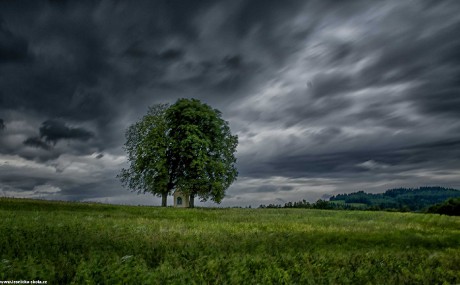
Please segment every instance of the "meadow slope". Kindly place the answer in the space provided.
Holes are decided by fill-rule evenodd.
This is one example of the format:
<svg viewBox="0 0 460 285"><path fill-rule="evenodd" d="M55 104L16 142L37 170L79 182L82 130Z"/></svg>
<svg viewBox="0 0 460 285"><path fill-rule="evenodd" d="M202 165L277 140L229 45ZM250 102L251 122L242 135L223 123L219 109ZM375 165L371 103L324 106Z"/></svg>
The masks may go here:
<svg viewBox="0 0 460 285"><path fill-rule="evenodd" d="M291 209L188 209L124 206L0 198L0 280L46 280L50 284L251 284L455 284L460 282L460 218L429 214Z"/></svg>

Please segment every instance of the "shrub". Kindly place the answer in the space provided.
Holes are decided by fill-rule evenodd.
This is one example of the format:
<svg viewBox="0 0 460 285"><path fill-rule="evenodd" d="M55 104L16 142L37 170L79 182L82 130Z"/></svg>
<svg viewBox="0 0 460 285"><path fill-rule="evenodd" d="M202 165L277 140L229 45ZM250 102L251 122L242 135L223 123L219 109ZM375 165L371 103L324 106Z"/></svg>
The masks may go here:
<svg viewBox="0 0 460 285"><path fill-rule="evenodd" d="M435 213L452 216L460 216L460 198L451 198L442 203L438 204L435 205L430 207L427 212L430 213Z"/></svg>

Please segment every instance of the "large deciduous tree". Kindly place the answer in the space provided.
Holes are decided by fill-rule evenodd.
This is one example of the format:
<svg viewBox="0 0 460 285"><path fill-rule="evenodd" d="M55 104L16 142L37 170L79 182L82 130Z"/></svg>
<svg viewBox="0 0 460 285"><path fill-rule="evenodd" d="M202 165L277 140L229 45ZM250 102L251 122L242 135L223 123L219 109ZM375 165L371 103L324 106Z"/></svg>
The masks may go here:
<svg viewBox="0 0 460 285"><path fill-rule="evenodd" d="M118 176L124 185L134 191L142 193L149 192L155 195L162 196L162 206L166 206L168 196L174 189L179 190L190 197L190 207L194 207L194 198L199 197L203 201L210 199L215 202L220 203L224 197L226 189L235 181L238 174L235 166L236 160L235 155L238 139L236 135L232 135L227 122L221 118L221 112L195 99L179 99L174 105L170 106L163 104L153 106L142 119L129 127L126 132L126 141L125 146L130 164L129 168L123 169Z"/></svg>
<svg viewBox="0 0 460 285"><path fill-rule="evenodd" d="M150 107L146 115L140 120L128 128L125 134L126 140L124 147L127 153L129 164L129 168L121 170L119 177L123 185L134 191L141 193L149 192L155 195L162 197L162 206L167 206L167 197L173 189L174 185L174 179L171 166L170 151L169 152L170 140L168 133L168 128L165 116L168 104L159 104Z"/></svg>
<svg viewBox="0 0 460 285"><path fill-rule="evenodd" d="M221 118L221 112L195 99L180 99L166 111L166 118L169 128L169 136L171 143L171 157L174 164L174 170L176 187L190 196L190 207L194 207L194 199L197 195L203 201L210 199L219 204L224 197L226 189L235 181L238 174L235 166L236 160L234 155L238 142L237 136L231 134L230 129L227 122Z"/></svg>

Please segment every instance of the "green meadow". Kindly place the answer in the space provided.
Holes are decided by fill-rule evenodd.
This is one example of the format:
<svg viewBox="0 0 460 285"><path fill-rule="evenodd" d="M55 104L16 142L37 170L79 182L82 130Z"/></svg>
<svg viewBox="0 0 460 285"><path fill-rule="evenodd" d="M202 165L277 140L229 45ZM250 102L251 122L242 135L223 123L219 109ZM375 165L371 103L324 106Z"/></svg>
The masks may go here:
<svg viewBox="0 0 460 285"><path fill-rule="evenodd" d="M41 280L53 284L456 284L460 283L460 218L430 214L300 209L230 209L208 208L183 209L152 207L121 206L83 203L57 202L3 198L0 202L0 280Z"/></svg>

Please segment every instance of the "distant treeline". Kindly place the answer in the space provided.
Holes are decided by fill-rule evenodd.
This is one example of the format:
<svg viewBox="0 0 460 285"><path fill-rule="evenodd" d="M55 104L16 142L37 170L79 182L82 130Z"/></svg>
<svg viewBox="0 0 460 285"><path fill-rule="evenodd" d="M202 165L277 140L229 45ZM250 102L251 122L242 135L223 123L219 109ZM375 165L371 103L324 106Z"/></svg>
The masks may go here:
<svg viewBox="0 0 460 285"><path fill-rule="evenodd" d="M406 209L410 211L419 211L435 204L441 203L450 198L460 197L460 190L440 187L422 187L414 189L406 188L399 188L387 190L383 193L374 194L361 191L348 194L339 194L330 198L329 201L350 204L361 204L366 206L364 207L374 207L378 209Z"/></svg>
<svg viewBox="0 0 460 285"><path fill-rule="evenodd" d="M322 209L338 209L351 210L355 209L366 210L408 211L425 211L430 207L444 202L450 198L456 198L460 197L460 190L441 187L422 187L414 189L408 188L399 188L387 190L383 193L373 194L362 191L346 194L339 194L330 198L329 201L319 200L314 203L310 203L305 200L297 202L289 202L282 205L278 204L260 205L259 208L299 208Z"/></svg>
<svg viewBox="0 0 460 285"><path fill-rule="evenodd" d="M327 201L321 199L314 203L310 203L305 200L304 200L297 202L289 202L284 204L284 206L280 204L278 204L260 205L259 208L296 208L317 209L337 209L334 204Z"/></svg>

